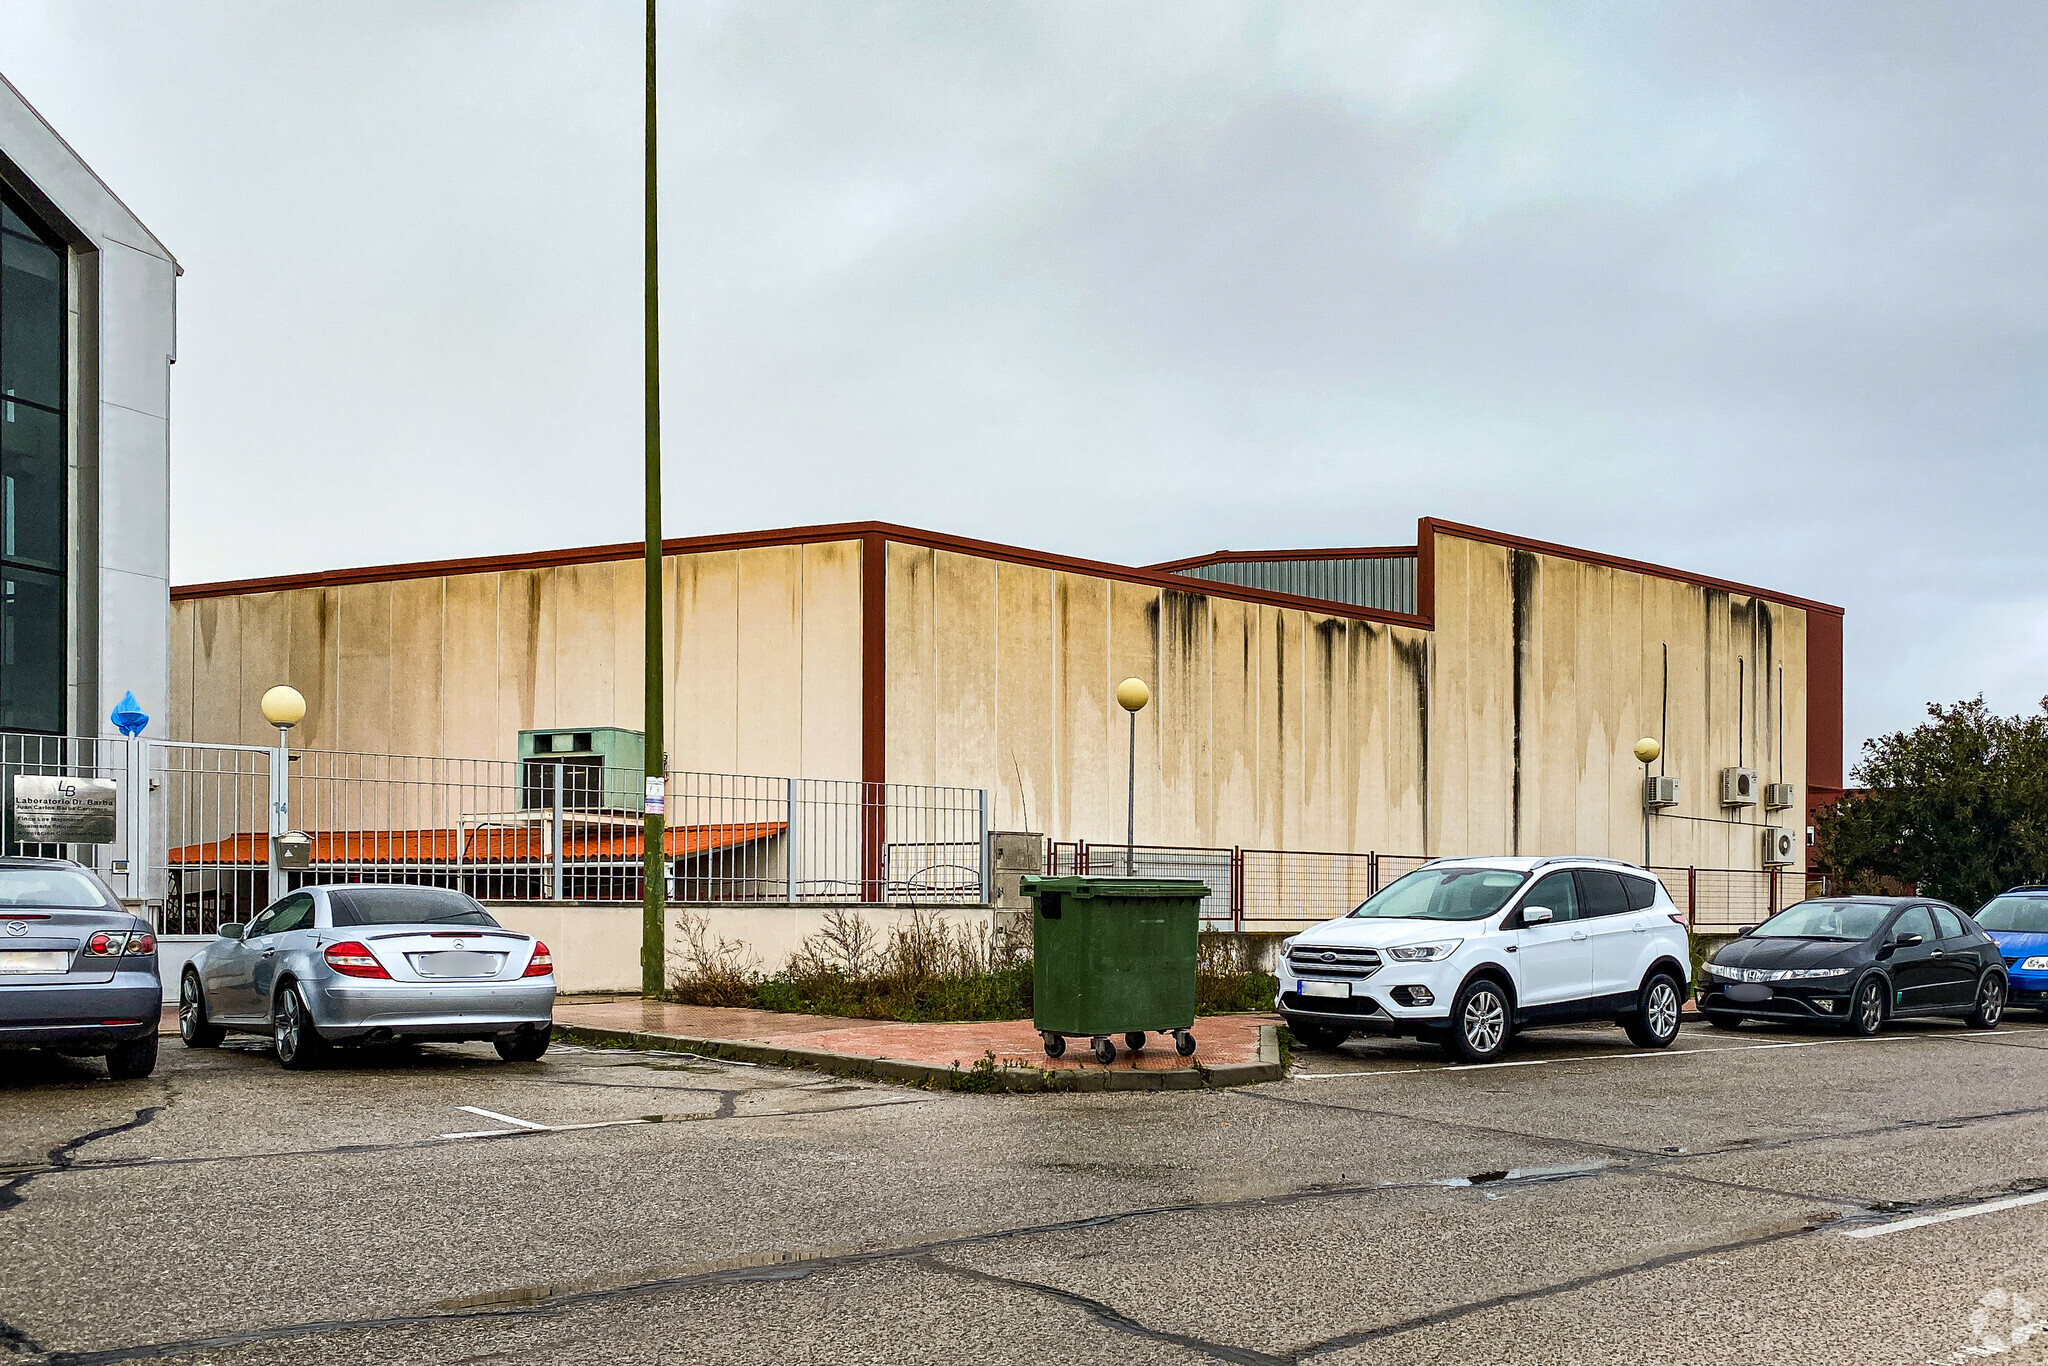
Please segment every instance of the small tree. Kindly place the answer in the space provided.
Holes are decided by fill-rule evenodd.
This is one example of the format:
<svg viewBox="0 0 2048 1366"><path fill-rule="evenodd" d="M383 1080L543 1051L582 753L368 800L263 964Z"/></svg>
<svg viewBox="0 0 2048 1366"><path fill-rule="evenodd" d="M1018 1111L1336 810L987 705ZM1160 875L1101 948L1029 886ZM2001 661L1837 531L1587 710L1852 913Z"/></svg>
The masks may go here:
<svg viewBox="0 0 2048 1366"><path fill-rule="evenodd" d="M1894 879L1971 910L2012 885L2048 880L2048 699L2043 699L2041 715L2005 717L1991 713L1980 697L1950 706L1928 705L1929 722L1866 742L1851 779L1864 790L1845 797L1818 819L1819 862L1847 889L1875 888L1881 879Z"/></svg>

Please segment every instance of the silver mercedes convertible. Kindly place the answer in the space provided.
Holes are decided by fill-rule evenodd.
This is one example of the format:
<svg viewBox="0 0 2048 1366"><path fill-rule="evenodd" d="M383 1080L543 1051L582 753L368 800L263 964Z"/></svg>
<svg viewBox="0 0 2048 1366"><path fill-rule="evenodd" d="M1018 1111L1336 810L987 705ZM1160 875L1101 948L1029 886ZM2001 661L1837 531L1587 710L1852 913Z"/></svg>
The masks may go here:
<svg viewBox="0 0 2048 1366"><path fill-rule="evenodd" d="M532 936L503 928L480 903L459 891L411 886L348 884L310 887L291 892L246 923L222 925L220 938L204 946L182 973L179 994L180 1035L187 1048L217 1047L228 1030L269 1034L284 1067L312 1067L335 1045L423 1041L491 1040L506 1061L536 1061L548 1048L556 987L549 948Z"/></svg>

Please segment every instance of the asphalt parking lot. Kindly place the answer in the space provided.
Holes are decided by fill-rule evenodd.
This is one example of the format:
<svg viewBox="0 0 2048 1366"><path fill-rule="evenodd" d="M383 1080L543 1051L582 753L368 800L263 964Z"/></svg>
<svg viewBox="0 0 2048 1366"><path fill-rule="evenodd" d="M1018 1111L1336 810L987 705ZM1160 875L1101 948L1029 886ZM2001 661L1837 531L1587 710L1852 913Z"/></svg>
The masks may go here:
<svg viewBox="0 0 2048 1366"><path fill-rule="evenodd" d="M538 1064L502 1064L486 1045L356 1055L317 1073L286 1074L251 1041L193 1054L168 1039L159 1072L146 1082L110 1083L96 1063L0 1054L0 1362L1240 1362L1962 1362L2021 1338L2006 1360L2048 1359L2048 1239L2048 1027L2024 1014L1993 1034L1944 1023L1905 1025L1870 1041L1751 1028L1731 1035L1690 1024L1670 1051L1644 1055L1608 1027L1534 1033L1500 1065L1457 1069L1417 1044L1355 1042L1338 1054L1298 1054L1288 1080L1230 1091L986 1096L926 1092L762 1067L559 1046Z"/></svg>

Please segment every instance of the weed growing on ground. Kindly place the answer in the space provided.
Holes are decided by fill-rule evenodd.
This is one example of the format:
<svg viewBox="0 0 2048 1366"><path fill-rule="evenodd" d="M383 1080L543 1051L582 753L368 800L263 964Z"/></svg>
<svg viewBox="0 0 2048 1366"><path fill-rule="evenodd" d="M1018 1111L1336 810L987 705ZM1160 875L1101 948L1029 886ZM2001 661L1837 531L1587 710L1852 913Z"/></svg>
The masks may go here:
<svg viewBox="0 0 2048 1366"><path fill-rule="evenodd" d="M676 923L682 938L679 968L670 981L669 998L687 1004L752 1007L777 1011L914 1022L1021 1019L1033 1014L1033 966L1027 945L982 923L970 925L950 920L935 908L916 908L883 935L856 910L836 907L826 913L821 927L771 976L758 972L743 946L710 935L707 917L685 913ZM1204 934L1198 959L1197 1012L1207 1014L1270 1009L1277 983L1251 965L1241 942L1229 936Z"/></svg>

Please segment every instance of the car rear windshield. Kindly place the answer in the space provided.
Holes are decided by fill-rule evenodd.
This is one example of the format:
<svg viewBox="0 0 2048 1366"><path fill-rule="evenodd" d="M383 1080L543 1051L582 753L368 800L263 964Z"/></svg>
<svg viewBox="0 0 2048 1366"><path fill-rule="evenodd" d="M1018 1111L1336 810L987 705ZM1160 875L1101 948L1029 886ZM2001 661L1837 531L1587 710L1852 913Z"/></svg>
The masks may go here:
<svg viewBox="0 0 2048 1366"><path fill-rule="evenodd" d="M60 868L16 868L0 868L0 907L71 909L110 909L108 896L95 880L85 874Z"/></svg>
<svg viewBox="0 0 2048 1366"><path fill-rule="evenodd" d="M2007 894L1994 898L1975 914L1974 918L1985 930L2038 933L2048 933L2048 895L2021 895Z"/></svg>
<svg viewBox="0 0 2048 1366"><path fill-rule="evenodd" d="M459 892L432 888L388 887L328 891L333 923L335 927L428 923L446 923L496 927L498 922L473 899Z"/></svg>
<svg viewBox="0 0 2048 1366"><path fill-rule="evenodd" d="M1892 911L1893 905L1873 902L1814 900L1796 904L1765 921L1752 932L1752 937L1816 938L1860 941L1875 933Z"/></svg>
<svg viewBox="0 0 2048 1366"><path fill-rule="evenodd" d="M1401 918L1455 921L1481 920L1500 910L1524 882L1526 874L1510 870L1474 868L1423 869L1410 873L1372 896L1350 913L1355 918Z"/></svg>

